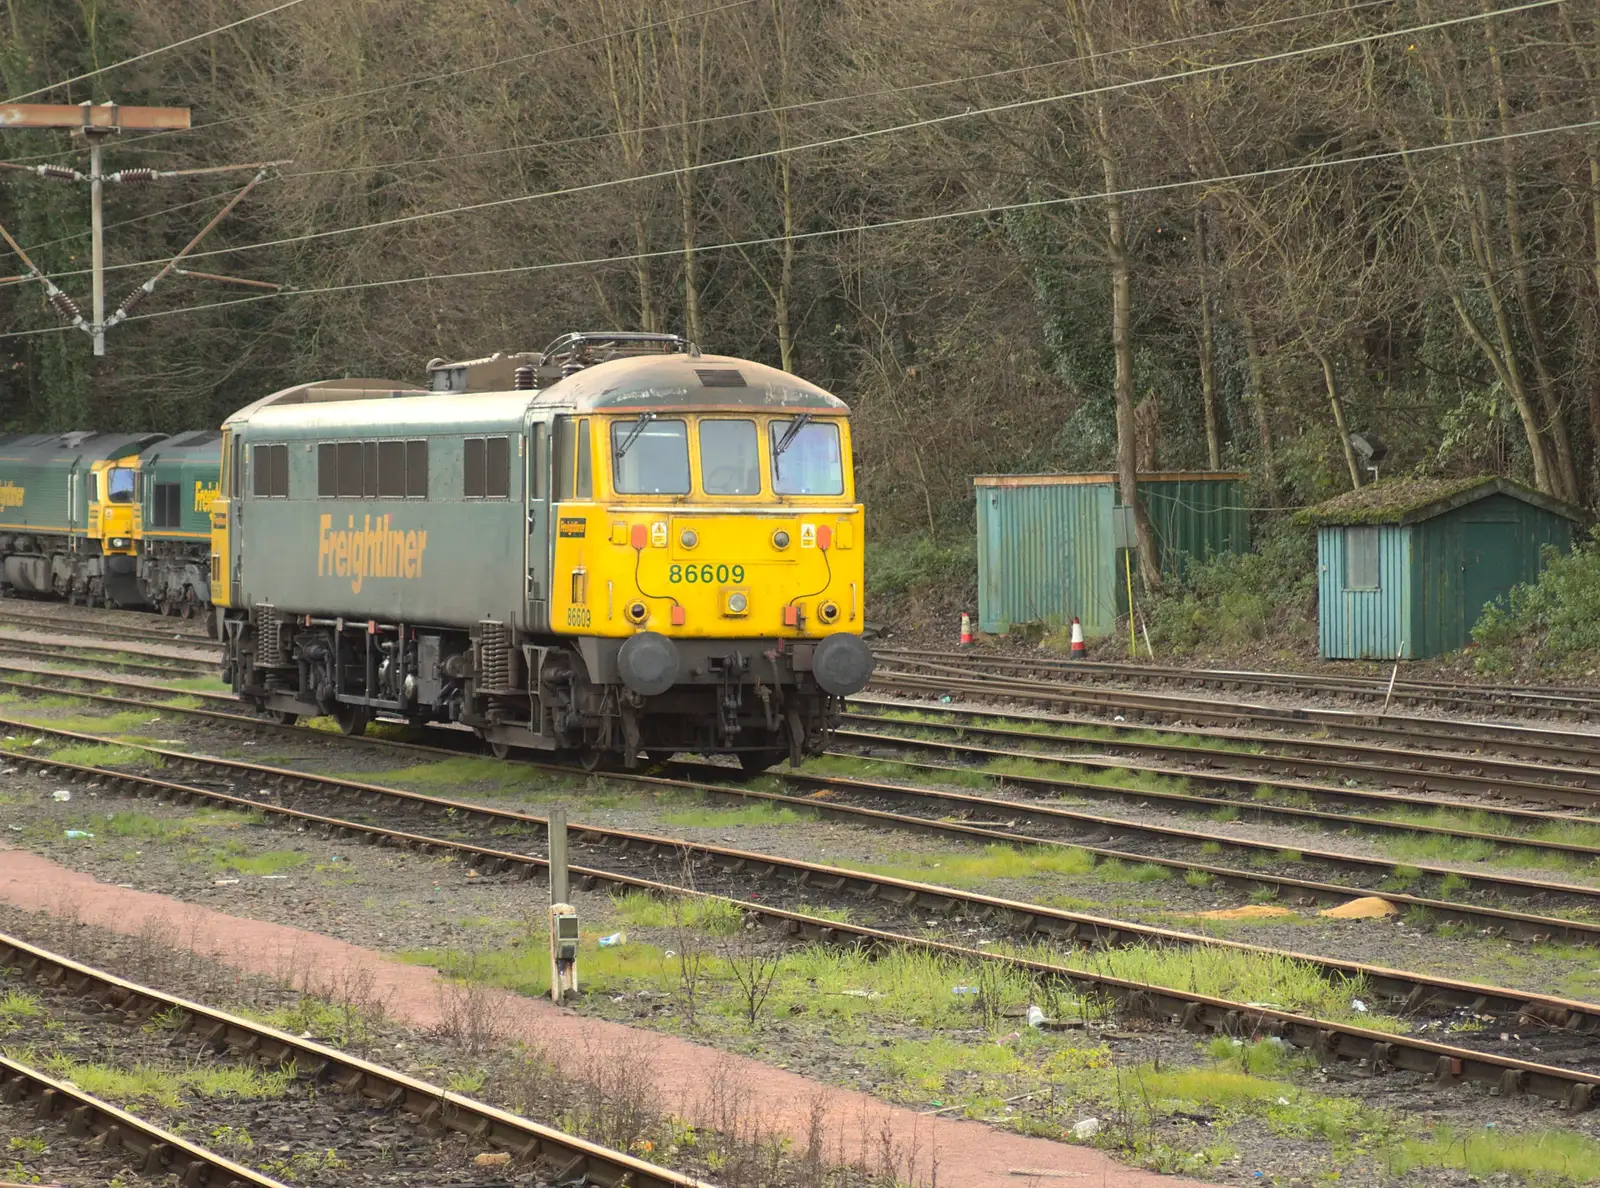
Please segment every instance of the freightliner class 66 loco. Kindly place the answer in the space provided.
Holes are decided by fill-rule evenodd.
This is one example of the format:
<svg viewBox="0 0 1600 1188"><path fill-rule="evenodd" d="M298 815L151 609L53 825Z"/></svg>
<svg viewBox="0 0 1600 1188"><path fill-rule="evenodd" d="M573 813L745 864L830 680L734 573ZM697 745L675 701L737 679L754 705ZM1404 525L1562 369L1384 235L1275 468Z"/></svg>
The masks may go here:
<svg viewBox="0 0 1600 1188"><path fill-rule="evenodd" d="M576 752L589 766L681 751L735 754L750 771L822 750L848 696L865 686L874 662L863 640L863 514L854 497L847 407L821 388L758 362L707 355L674 335L567 334L544 352L430 366L426 391L382 380L332 380L289 388L243 409L224 424L223 496L213 505L213 598L222 617L227 678L241 698L286 720L324 713L355 734L375 718L468 724L501 755L512 747Z"/></svg>
<svg viewBox="0 0 1600 1188"><path fill-rule="evenodd" d="M210 503L217 491L220 462L220 434L214 429L178 435L78 432L0 437L0 591L108 606L147 607L188 617L206 610L209 599Z"/></svg>

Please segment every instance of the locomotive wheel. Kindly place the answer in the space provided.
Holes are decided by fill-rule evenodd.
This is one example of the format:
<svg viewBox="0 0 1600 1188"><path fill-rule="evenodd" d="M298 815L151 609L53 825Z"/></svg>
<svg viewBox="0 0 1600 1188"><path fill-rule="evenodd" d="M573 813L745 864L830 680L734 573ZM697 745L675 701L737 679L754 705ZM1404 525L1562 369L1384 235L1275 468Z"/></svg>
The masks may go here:
<svg viewBox="0 0 1600 1188"><path fill-rule="evenodd" d="M189 620L193 619L196 613L197 606L195 602L191 599L186 598L181 604L180 612L182 619Z"/></svg>
<svg viewBox="0 0 1600 1188"><path fill-rule="evenodd" d="M578 750L578 759L581 766L586 772L596 772L608 766L608 754L596 747L585 746Z"/></svg>
<svg viewBox="0 0 1600 1188"><path fill-rule="evenodd" d="M741 769L746 775L756 775L764 772L782 762L787 756L787 751L779 749L766 749L768 750L738 752L738 757Z"/></svg>
<svg viewBox="0 0 1600 1188"><path fill-rule="evenodd" d="M512 744L501 741L488 741L487 744L491 754L497 759L504 760L508 759L512 751Z"/></svg>
<svg viewBox="0 0 1600 1188"><path fill-rule="evenodd" d="M290 711L268 710L266 714L269 719L283 726L292 726L297 723L299 716L296 712Z"/></svg>
<svg viewBox="0 0 1600 1188"><path fill-rule="evenodd" d="M336 708L332 716L345 736L362 736L371 720L369 707L348 705L341 702Z"/></svg>

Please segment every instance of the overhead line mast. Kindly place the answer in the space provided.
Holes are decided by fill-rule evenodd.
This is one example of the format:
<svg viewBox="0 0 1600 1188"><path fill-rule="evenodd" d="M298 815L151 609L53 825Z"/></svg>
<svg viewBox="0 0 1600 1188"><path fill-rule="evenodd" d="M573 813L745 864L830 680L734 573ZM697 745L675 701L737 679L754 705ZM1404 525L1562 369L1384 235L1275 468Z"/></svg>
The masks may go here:
<svg viewBox="0 0 1600 1188"><path fill-rule="evenodd" d="M191 109L83 103L76 105L0 104L0 129L65 129L83 137L90 151L89 174L65 165L26 166L0 161L0 168L36 174L46 180L88 183L91 191L92 316L86 320L76 302L44 274L5 228L0 225L0 236L28 269L19 279L40 281L48 302L66 322L92 336L94 356L106 355L105 332L126 319L131 310L169 273L277 289L287 286L204 273L191 273L177 267L244 197L281 161L181 170L134 168L105 173L103 166L104 139L125 130L150 131L180 131L191 127ZM256 174L186 246L156 274L130 293L108 320L105 309L103 191L105 182L144 184L162 178L211 174L239 170L256 170Z"/></svg>

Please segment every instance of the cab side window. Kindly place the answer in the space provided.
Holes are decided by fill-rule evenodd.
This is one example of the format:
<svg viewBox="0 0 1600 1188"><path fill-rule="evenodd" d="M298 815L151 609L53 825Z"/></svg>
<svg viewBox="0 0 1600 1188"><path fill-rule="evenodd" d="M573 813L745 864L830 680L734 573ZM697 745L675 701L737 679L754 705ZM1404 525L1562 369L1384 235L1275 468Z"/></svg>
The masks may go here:
<svg viewBox="0 0 1600 1188"><path fill-rule="evenodd" d="M270 445L256 445L252 447L253 494L259 498L288 498L288 448L286 444Z"/></svg>

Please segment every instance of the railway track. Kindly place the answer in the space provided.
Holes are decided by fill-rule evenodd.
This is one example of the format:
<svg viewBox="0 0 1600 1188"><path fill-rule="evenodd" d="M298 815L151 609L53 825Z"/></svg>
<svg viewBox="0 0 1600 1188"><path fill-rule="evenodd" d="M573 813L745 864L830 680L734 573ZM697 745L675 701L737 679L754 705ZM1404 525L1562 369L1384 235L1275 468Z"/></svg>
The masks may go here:
<svg viewBox="0 0 1600 1188"><path fill-rule="evenodd" d="M1155 1017L1196 1032L1256 1037L1275 1036L1326 1059L1359 1062L1376 1076L1396 1068L1431 1075L1440 1087L1470 1081L1505 1093L1539 1095L1574 1111L1592 1108L1600 1088L1600 1067L1591 1037L1600 1032L1600 1005L1315 957L1290 955L1330 975L1364 987L1414 1014L1430 1010L1489 1012L1541 1034L1542 1046L1568 1048L1578 1066L1547 1064L1492 1050L1500 1041L1492 1030L1480 1033L1482 1048L1444 1045L1420 1038L1142 983L1047 961L949 944L937 939L818 917L771 901L708 893L632 872L575 865L571 870L583 890L604 884L674 896L724 899L751 919L775 923L790 935L871 946L908 946L970 960L1008 965L1074 991L1108 999L1122 1012ZM1212 945L1281 957L1281 951L1068 913L1014 901L767 855L576 824L569 826L579 838L605 836L615 854L666 852L671 863L683 856L742 885L756 879L768 893L779 880L807 894L841 894L924 913L958 911L1010 921L1056 939ZM538 856L406 831L393 825L331 817L168 779L57 761L28 753L16 761L60 779L97 782L102 789L256 811L268 820L318 827L329 834L460 857L480 870L530 877L547 866ZM539 830L543 819L340 780L392 809L421 799L460 817L518 821ZM255 769L256 779L302 780L308 777L241 766Z"/></svg>
<svg viewBox="0 0 1600 1188"><path fill-rule="evenodd" d="M0 933L0 967L18 971L23 979L66 990L93 1003L98 1011L141 1025L157 1014L181 1033L196 1035L207 1047L267 1066L292 1070L298 1081L378 1103L430 1131L457 1131L470 1135L475 1143L511 1153L519 1162L541 1161L553 1171L552 1184L634 1185L638 1188L708 1188L703 1182L553 1129L403 1073L261 1023L147 987L49 951L11 935ZM184 1185L230 1185L283 1188L279 1182L211 1153L132 1115L97 1101L75 1088L0 1057L0 1100L32 1095L40 1114L60 1114L74 1132L107 1135L142 1157L146 1172L176 1172Z"/></svg>
<svg viewBox="0 0 1600 1188"><path fill-rule="evenodd" d="M1401 869L1410 884L1422 883L1459 893L1543 901L1562 900L1590 912L1600 911L1600 888L1490 874L1450 866L1407 864L1332 851L1298 849L1216 833L1091 814L1059 806L902 783L783 772L775 777L806 795L763 792L723 782L730 769L704 763L672 765L685 777L667 782L674 787L727 800L754 800L872 827L935 833L961 841L1078 849L1101 861L1144 863L1253 892L1270 887L1280 896L1306 903L1326 904L1374 893L1443 923L1457 923L1518 939L1600 945L1600 924L1415 893L1416 888L1391 885ZM1369 829L1403 836L1430 833L1505 847L1541 847L1592 861L1600 858L1600 847L1399 823L1254 802L1233 802L1171 793L1169 799L1213 811L1222 806L1299 825ZM225 726L306 740L306 729L220 710L159 706L143 701L75 690L73 695L115 706L147 706ZM459 739L459 749L377 738L356 741L430 760L478 752L477 740L463 731L435 731L437 737ZM1103 786L1041 777L1007 777L1009 782L1055 795L1074 787L1103 790ZM1326 868L1357 878L1353 883L1335 883L1298 874L1301 866ZM1227 851L1250 860L1252 869L1243 870L1204 860L1207 851ZM1137 853L1092 843L1088 838L1139 838L1148 848ZM0 725L77 739L78 734L0 718ZM907 772L938 775L954 769L907 763ZM5 679L1 684L28 692L48 692L48 688ZM143 747L166 762L185 759L184 753ZM1128 798L1149 801L1162 794L1127 790ZM528 761L530 766L567 773L573 769ZM1549 816L1524 812L1523 818L1549 825ZM618 772L609 778L633 782L643 778ZM1024 824L1045 833L1024 832Z"/></svg>
<svg viewBox="0 0 1600 1188"><path fill-rule="evenodd" d="M1519 794L1523 786L1534 790L1530 798L1537 799L1539 784L1590 792L1600 801L1600 769L1529 762L1486 755L1257 733L1225 732L1178 727L1155 730L1089 719L978 711L947 706L853 698L844 719L847 724L934 732L954 739L985 738L1007 742L1119 751L1137 755L1155 755L1200 765L1254 770L1275 776L1329 774L1342 778L1366 777L1425 790L1449 790L1478 795Z"/></svg>
<svg viewBox="0 0 1600 1188"><path fill-rule="evenodd" d="M1247 736L1262 745L1327 752L1341 741L1374 743L1392 752L1396 760L1426 767L1447 768L1460 765L1449 760L1431 762L1424 747L1473 752L1484 767L1494 767L1508 779L1534 780L1544 765L1562 766L1561 782L1600 788L1600 772L1579 779L1577 768L1600 765L1600 733L1542 730L1531 726L1387 715L1380 719L1348 711L1220 703L1199 704L1191 697L1096 689L1076 689L1061 681L1027 682L972 675L971 667L988 659L979 655L879 649L881 660L914 655L920 672L885 668L873 678L877 688L923 696L965 691L980 696L1117 711L1132 720L1180 720L1236 726L1243 722L1301 732L1301 736L1265 733ZM0 635L0 652L72 659L75 651L100 664L109 649L112 666L143 664L153 673L166 659L147 654L137 659L113 649L11 640ZM0 619L51 626L65 632L90 635L133 630L119 620L102 628L100 620L51 616L0 609ZM168 633L151 630L147 642L217 647L208 636L194 633L176 641ZM175 660L173 666L212 675L209 661ZM1070 675L1084 668L1083 662L1039 661ZM1292 674L1223 674L1224 678L1257 675L1295 679ZM1148 665L1101 666L1148 673ZM1523 766L1493 758L1490 750L1523 762ZM1322 737L1303 738L1306 728L1316 729ZM1207 670L1170 670L1205 675ZM989 717L1005 711L984 711Z"/></svg>
<svg viewBox="0 0 1600 1188"><path fill-rule="evenodd" d="M193 629L174 626L164 628L111 618L94 619L32 611L22 611L0 603L0 625L49 633L87 635L114 640L216 647L216 641L207 634ZM152 624L161 620L146 615Z"/></svg>
<svg viewBox="0 0 1600 1188"><path fill-rule="evenodd" d="M1098 713L1114 724L1217 726L1229 731L1243 727L1285 731L1284 738L1312 733L1314 737L1494 753L1530 761L1551 761L1564 765L1600 765L1600 734L1545 728L1532 725L1427 717L1378 716L1339 709L1276 706L1155 693L1074 687L1064 682L1025 681L980 675L945 675L878 668L868 687L879 693L932 699L941 706L960 695L986 704L986 708L1006 704L1021 704L1044 710Z"/></svg>
<svg viewBox="0 0 1600 1188"><path fill-rule="evenodd" d="M289 1188L280 1182L91 1095L70 1082L59 1080L8 1056L0 1055L0 1101L13 1105L27 1104L36 1118L57 1120L71 1135L131 1154L146 1175L170 1174L180 1177L181 1183L209 1188ZM5 955L8 938L0 937L0 959Z"/></svg>
<svg viewBox="0 0 1600 1188"><path fill-rule="evenodd" d="M20 640L0 635L0 656L22 657L48 662L68 661L91 664L115 671L176 678L215 677L220 670L219 663L195 658L131 652L111 646L97 646L85 644L68 645L32 640Z"/></svg>
<svg viewBox="0 0 1600 1188"><path fill-rule="evenodd" d="M1085 684L1132 683L1147 686L1181 686L1226 691L1286 692L1298 697L1322 697L1434 707L1443 712L1496 712L1516 715L1535 714L1583 722L1600 719L1600 697L1560 686L1518 686L1396 680L1391 688L1388 680L1341 675L1238 671L1092 661L1076 661L1034 656L1001 656L983 653L957 653L888 648L874 650L879 659L908 668L955 669L1013 677L1025 674Z"/></svg>
<svg viewBox="0 0 1600 1188"><path fill-rule="evenodd" d="M1220 945L1256 954L1286 955L1310 963L1330 977L1346 978L1381 975L1378 992L1395 999L1440 992L1456 982L1250 945L1129 921L1117 920L830 865L584 823L572 823L576 846L638 861L646 879L668 881L680 874L677 858L684 855L714 874L755 873L766 880L784 873L799 887L830 894L847 889L895 909L924 905L946 913L960 909L978 917L993 915L1021 938L1038 937L1107 944L1138 942ZM277 808L282 797L308 794L381 805L386 822L407 811L425 821L439 817L542 837L547 821L537 815L317 773L132 744L121 744L161 759L168 771L187 775L182 789L191 795L199 792L234 807ZM633 775L627 782L676 791L719 792L805 806L805 800L656 776ZM955 834L986 836L988 840L1020 841L1015 835L982 832L979 828L917 818L918 826ZM75 743L105 741L96 735L15 723L0 722ZM171 785L148 776L98 770L117 791L129 782L152 788ZM27 764L56 763L25 749L10 751L8 758ZM1580 1008L1600 1030L1600 1007L1559 1000L1565 1009ZM1529 1001L1540 998L1522 991L1508 991ZM573 776L586 775L577 768L557 769ZM1482 987L1472 987L1471 1001L1481 998ZM1381 986L1392 985L1399 993L1388 994Z"/></svg>

